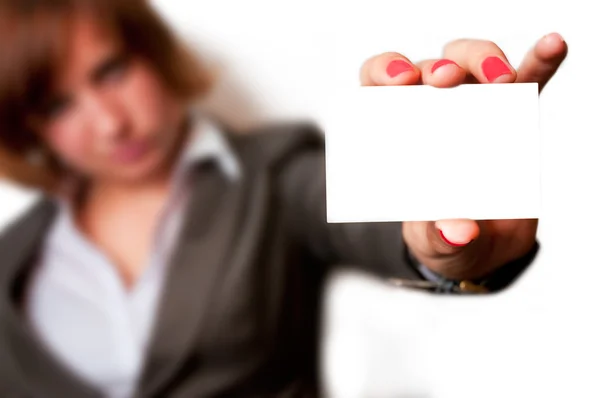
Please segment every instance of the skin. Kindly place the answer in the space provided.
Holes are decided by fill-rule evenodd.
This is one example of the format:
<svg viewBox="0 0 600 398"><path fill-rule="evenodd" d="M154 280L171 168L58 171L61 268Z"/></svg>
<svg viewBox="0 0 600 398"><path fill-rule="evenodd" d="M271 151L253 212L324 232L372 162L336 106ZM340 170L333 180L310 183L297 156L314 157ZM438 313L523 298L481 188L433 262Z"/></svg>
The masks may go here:
<svg viewBox="0 0 600 398"><path fill-rule="evenodd" d="M75 21L66 64L57 80L57 96L41 130L43 138L53 151L59 154L62 160L80 173L92 177L98 182L130 186L145 183L148 178L153 178L165 162L167 155L174 150L178 137L176 133L183 116L184 104L173 95L161 81L148 64L134 57L124 58L118 43L94 21L82 17ZM144 155L135 159L124 159L119 154L130 146L139 144L146 147Z"/></svg>
<svg viewBox="0 0 600 398"><path fill-rule="evenodd" d="M91 182L85 199L76 210L75 219L81 231L104 253L115 263L125 285L131 286L143 271L151 245L159 213L167 199L170 165L184 138L182 126L186 104L171 92L147 63L135 58L123 59L119 43L89 17L81 16L74 23L66 61L56 82L58 97L52 101L39 128L39 133L48 146L69 168L86 177Z"/></svg>
<svg viewBox="0 0 600 398"><path fill-rule="evenodd" d="M389 52L372 57L363 64L360 73L361 84L365 86L387 86L424 84L442 88L452 87L466 83L489 83L482 70L482 63L488 56L497 56L509 67L510 73L498 77L493 83L510 83L537 82L541 91L556 72L567 54L567 46L560 34L552 33L541 38L526 55L518 69L511 66L501 49L491 41L464 39L452 41L444 47L442 59L454 61L456 64L448 64L431 72L432 66L440 59L432 59L414 63L401 53ZM403 237L415 257L428 268L451 279L474 279L482 277L503 265L526 254L534 244L539 220L494 220L478 221L462 219L458 220L439 220L435 222L403 222ZM386 69L393 60L402 60L409 63L414 68L392 78L386 73ZM440 235L440 230L445 238Z"/></svg>

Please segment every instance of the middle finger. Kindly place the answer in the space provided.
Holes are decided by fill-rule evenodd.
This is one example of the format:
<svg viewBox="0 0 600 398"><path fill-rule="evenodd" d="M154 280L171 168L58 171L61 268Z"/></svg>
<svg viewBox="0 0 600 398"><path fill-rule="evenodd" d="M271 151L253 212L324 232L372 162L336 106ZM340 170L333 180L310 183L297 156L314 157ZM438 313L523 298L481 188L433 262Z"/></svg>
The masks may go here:
<svg viewBox="0 0 600 398"><path fill-rule="evenodd" d="M511 83L515 81L517 76L516 70L511 66L502 50L494 43L490 41L467 39L461 39L448 43L444 49L444 58L453 60L481 83Z"/></svg>

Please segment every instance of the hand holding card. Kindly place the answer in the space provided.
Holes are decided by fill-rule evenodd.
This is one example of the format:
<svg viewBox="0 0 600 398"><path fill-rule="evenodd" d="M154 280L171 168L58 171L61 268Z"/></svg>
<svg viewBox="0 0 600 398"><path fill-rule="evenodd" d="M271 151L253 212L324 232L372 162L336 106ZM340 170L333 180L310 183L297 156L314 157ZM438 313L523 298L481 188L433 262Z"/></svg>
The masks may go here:
<svg viewBox="0 0 600 398"><path fill-rule="evenodd" d="M541 39L527 55L519 69L515 70L498 47L489 41L459 40L446 45L442 60L427 60L415 65L398 53L385 53L367 60L361 71L362 86L412 86L422 84L438 87L364 87L344 94L332 106L327 125L327 198L329 222L367 222L403 221L402 234L413 256L429 269L450 279L477 279L485 277L500 267L527 254L535 244L540 206L540 140L538 126L537 95L554 74L566 56L568 46L558 34L550 34ZM509 85L459 86L464 83L534 83Z"/></svg>

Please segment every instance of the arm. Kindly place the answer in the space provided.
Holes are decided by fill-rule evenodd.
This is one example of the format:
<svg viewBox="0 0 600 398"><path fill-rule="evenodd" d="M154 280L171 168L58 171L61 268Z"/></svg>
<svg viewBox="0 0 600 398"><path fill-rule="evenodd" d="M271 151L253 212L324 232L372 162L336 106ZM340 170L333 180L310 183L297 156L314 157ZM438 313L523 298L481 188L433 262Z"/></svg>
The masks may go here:
<svg viewBox="0 0 600 398"><path fill-rule="evenodd" d="M449 292L460 290L460 281L452 281L445 279L429 270L414 259L402 237L401 223L372 223L328 224L326 218L325 155L322 147L313 147L291 156L280 168L278 183L279 192L287 221L297 237L304 242L309 250L320 259L330 264L350 264L385 278L432 281L435 287L430 290ZM498 269L487 277L474 283L483 283L487 291L499 291L510 285L528 266L536 256L538 246L537 241L535 247L525 256ZM469 290L470 286L463 284L464 290Z"/></svg>

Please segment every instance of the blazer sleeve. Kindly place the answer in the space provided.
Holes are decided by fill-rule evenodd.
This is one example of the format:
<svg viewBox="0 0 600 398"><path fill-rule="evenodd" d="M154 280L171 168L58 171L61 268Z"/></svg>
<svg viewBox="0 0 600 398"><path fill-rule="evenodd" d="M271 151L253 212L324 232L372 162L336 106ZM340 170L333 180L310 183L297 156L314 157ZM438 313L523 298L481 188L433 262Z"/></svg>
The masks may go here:
<svg viewBox="0 0 600 398"><path fill-rule="evenodd" d="M381 277L415 280L431 280L430 276L420 271L422 265L416 263L402 237L402 224L398 222L376 223L327 223L326 210L325 152L322 145L303 146L302 150L288 152L285 161L280 163L277 185L286 220L296 237L301 240L312 253L327 264L333 264L356 267ZM474 282L484 284L489 292L500 291L512 284L530 264L536 256L539 246L536 241L535 247L524 257L504 266L484 280ZM445 291L452 291L452 284L457 285L459 281L449 281L435 275L440 286L451 286Z"/></svg>

